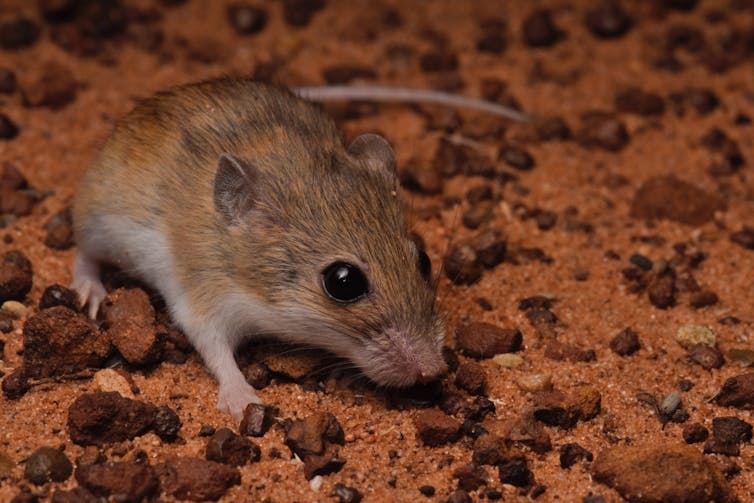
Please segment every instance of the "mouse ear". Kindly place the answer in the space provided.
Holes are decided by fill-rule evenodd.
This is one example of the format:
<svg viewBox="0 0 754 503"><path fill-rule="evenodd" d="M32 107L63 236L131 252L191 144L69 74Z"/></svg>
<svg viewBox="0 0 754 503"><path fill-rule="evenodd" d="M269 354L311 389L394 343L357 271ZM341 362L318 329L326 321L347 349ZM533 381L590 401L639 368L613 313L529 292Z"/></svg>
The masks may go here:
<svg viewBox="0 0 754 503"><path fill-rule="evenodd" d="M227 153L223 153L218 160L218 167L214 181L214 200L215 208L229 224L238 223L246 212L253 207L256 176L252 165Z"/></svg>
<svg viewBox="0 0 754 503"><path fill-rule="evenodd" d="M363 161L374 168L387 170L392 173L396 173L396 162L393 150L385 138L377 134L368 133L359 136L352 142L348 148L348 153L355 158Z"/></svg>

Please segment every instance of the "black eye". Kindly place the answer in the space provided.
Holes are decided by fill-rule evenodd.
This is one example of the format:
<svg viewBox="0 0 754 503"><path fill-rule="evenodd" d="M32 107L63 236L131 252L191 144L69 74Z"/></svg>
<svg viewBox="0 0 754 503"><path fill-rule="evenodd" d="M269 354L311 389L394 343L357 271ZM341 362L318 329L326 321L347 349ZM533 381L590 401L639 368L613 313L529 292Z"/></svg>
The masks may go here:
<svg viewBox="0 0 754 503"><path fill-rule="evenodd" d="M432 269L431 261L427 254L423 250L419 250L418 266L420 273L425 280L428 281L430 280Z"/></svg>
<svg viewBox="0 0 754 503"><path fill-rule="evenodd" d="M351 264L343 262L336 262L328 266L323 273L323 287L326 294L335 301L342 303L349 303L357 301L368 293L368 282L363 272L358 268Z"/></svg>

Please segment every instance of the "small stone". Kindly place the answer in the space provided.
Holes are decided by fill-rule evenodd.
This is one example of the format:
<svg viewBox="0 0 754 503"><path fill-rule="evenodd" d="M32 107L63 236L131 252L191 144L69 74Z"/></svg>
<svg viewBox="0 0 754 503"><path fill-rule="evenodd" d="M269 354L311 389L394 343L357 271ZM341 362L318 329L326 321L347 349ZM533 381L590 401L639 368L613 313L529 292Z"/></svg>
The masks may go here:
<svg viewBox="0 0 754 503"><path fill-rule="evenodd" d="M706 454L717 454L731 457L740 455L740 446L736 443L725 442L713 437L709 439L705 442L703 452Z"/></svg>
<svg viewBox="0 0 754 503"><path fill-rule="evenodd" d="M71 440L78 445L95 445L100 446L132 439L145 433L150 429L156 416L157 408L151 404L126 398L115 392L99 392L80 395L69 407L67 424Z"/></svg>
<svg viewBox="0 0 754 503"><path fill-rule="evenodd" d="M607 0L601 2L598 6L587 11L585 21L588 28L592 33L598 37L608 39L617 38L625 34L630 28L632 24L632 20L617 0Z"/></svg>
<svg viewBox="0 0 754 503"><path fill-rule="evenodd" d="M749 367L754 366L754 350L749 349L735 348L731 348L727 353L728 359L734 362L743 367Z"/></svg>
<svg viewBox="0 0 754 503"><path fill-rule="evenodd" d="M709 432L702 424L698 423L689 423L684 426L682 431L682 435L685 442L689 444L702 442L708 438Z"/></svg>
<svg viewBox="0 0 754 503"><path fill-rule="evenodd" d="M650 302L656 307L660 309L666 309L675 305L676 299L675 275L671 273L666 273L653 277L648 286L647 291Z"/></svg>
<svg viewBox="0 0 754 503"><path fill-rule="evenodd" d="M29 47L35 43L39 36L39 28L35 22L30 19L24 17L20 17L13 20L7 21L0 23L0 49L11 50L17 50Z"/></svg>
<svg viewBox="0 0 754 503"><path fill-rule="evenodd" d="M499 152L499 159L503 161L510 166L521 171L530 171L535 167L535 163L534 159L529 152L522 148L510 145L503 145Z"/></svg>
<svg viewBox="0 0 754 503"><path fill-rule="evenodd" d="M503 262L505 258L507 247L507 242L505 237L501 231L497 229L491 229L483 232L471 240L471 245L476 253L478 261L486 268L491 268L496 266Z"/></svg>
<svg viewBox="0 0 754 503"><path fill-rule="evenodd" d="M259 461L261 454L261 449L249 440L234 433L229 428L221 428L214 433L207 443L206 452L206 459L212 461L220 462L233 466L243 466L251 462Z"/></svg>
<svg viewBox="0 0 754 503"><path fill-rule="evenodd" d="M502 328L495 325L483 322L473 322L458 327L456 333L456 342L459 348L465 353L475 358L488 358L498 354L515 352L521 350L523 340L521 332L517 329L512 329Z"/></svg>
<svg viewBox="0 0 754 503"><path fill-rule="evenodd" d="M174 441L177 437L182 425L182 423L176 412L167 406L159 406L157 410L152 426L153 430L163 441L170 442Z"/></svg>
<svg viewBox="0 0 754 503"><path fill-rule="evenodd" d="M603 112L591 112L581 117L581 125L576 134L576 140L582 145L586 147L595 147L610 151L616 152L621 150L629 143L629 136L625 125L611 114Z"/></svg>
<svg viewBox="0 0 754 503"><path fill-rule="evenodd" d="M609 448L598 454L591 470L595 480L615 489L627 501L644 502L685 501L714 501L722 503L731 503L738 501L724 477L697 449L683 444L655 444L646 446L617 446Z"/></svg>
<svg viewBox="0 0 754 503"><path fill-rule="evenodd" d="M44 66L38 79L28 85L22 87L22 92L25 105L29 107L47 107L55 110L63 108L75 101L77 92L78 84L75 79L72 72L67 68L56 63L49 63Z"/></svg>
<svg viewBox="0 0 754 503"><path fill-rule="evenodd" d="M325 68L323 71L323 77L328 84L335 85L346 84L356 80L373 80L377 78L376 72L372 69L367 67L359 66L338 65Z"/></svg>
<svg viewBox="0 0 754 503"><path fill-rule="evenodd" d="M22 303L14 300L10 300L3 302L0 308L2 311L10 316L14 319L21 319L25 317L29 309Z"/></svg>
<svg viewBox="0 0 754 503"><path fill-rule="evenodd" d="M323 476L339 472L345 464L346 460L328 456L309 455L304 458L304 474L306 479L310 480L317 476Z"/></svg>
<svg viewBox="0 0 754 503"><path fill-rule="evenodd" d="M486 485L489 477L484 467L480 466L473 462L470 462L463 465L453 471L453 478L458 479L458 488L468 491L473 491L482 486Z"/></svg>
<svg viewBox="0 0 754 503"><path fill-rule="evenodd" d="M697 309L699 309L717 304L719 299L716 293L709 290L700 290L700 291L693 293L689 302L690 302L691 306Z"/></svg>
<svg viewBox="0 0 754 503"><path fill-rule="evenodd" d="M43 310L49 308L57 306L64 306L74 311L80 311L80 305L77 294L75 291L58 284L54 284L47 287L42 294L39 304L39 310Z"/></svg>
<svg viewBox="0 0 754 503"><path fill-rule="evenodd" d="M601 413L601 393L595 387L586 386L579 390L576 397L576 407L579 413L580 418L585 421L589 421Z"/></svg>
<svg viewBox="0 0 754 503"><path fill-rule="evenodd" d="M143 462L117 462L109 461L104 463L77 467L75 477L80 485L85 487L95 495L115 501L126 503L138 503L144 500L148 500L159 492L159 481L152 467Z"/></svg>
<svg viewBox="0 0 754 503"><path fill-rule="evenodd" d="M489 433L485 433L476 438L473 445L473 453L472 458L475 463L481 465L499 465L517 457L523 456L520 452L511 447L511 441Z"/></svg>
<svg viewBox="0 0 754 503"><path fill-rule="evenodd" d="M417 430L417 435L424 445L434 447L453 442L459 438L461 425L451 417L435 409L429 409L419 412L414 419L414 423Z"/></svg>
<svg viewBox="0 0 754 503"><path fill-rule="evenodd" d="M440 173L434 165L430 166L414 163L409 165L400 172L400 180L402 185L409 190L418 192L429 195L433 195L440 194L443 189L443 180Z"/></svg>
<svg viewBox="0 0 754 503"><path fill-rule="evenodd" d="M102 365L110 352L110 340L85 317L63 306L57 306L41 311L27 320L24 326L24 359L23 368L26 376L32 378L50 377L74 373L89 367L97 367Z"/></svg>
<svg viewBox="0 0 754 503"><path fill-rule="evenodd" d="M287 430L285 442L292 452L296 454L303 459L309 455L323 455L325 447L325 441L342 445L344 444L344 433L336 417L330 413L322 413L309 416L302 420L297 420L292 422Z"/></svg>
<svg viewBox="0 0 754 503"><path fill-rule="evenodd" d="M493 356L492 361L504 368L516 368L521 366L524 362L523 357L517 354L511 353L504 353Z"/></svg>
<svg viewBox="0 0 754 503"><path fill-rule="evenodd" d="M640 186L635 195L631 207L631 217L648 220L657 219L665 219L693 226L699 226L713 219L715 212L722 211L726 208L726 204L719 196L705 191L673 176L662 176L649 179Z"/></svg>
<svg viewBox="0 0 754 503"><path fill-rule="evenodd" d="M561 141L570 139L572 135L571 130L563 118L559 117L550 117L539 120L535 124L536 132L539 140L543 142L554 141Z"/></svg>
<svg viewBox="0 0 754 503"><path fill-rule="evenodd" d="M433 486L429 485L424 485L419 487L419 492L423 494L425 496L430 497L434 495L435 493L435 489Z"/></svg>
<svg viewBox="0 0 754 503"><path fill-rule="evenodd" d="M10 69L4 68L0 68L0 94L11 94L15 92L17 85L17 80L15 74Z"/></svg>
<svg viewBox="0 0 754 503"><path fill-rule="evenodd" d="M591 462L593 459L593 454L575 442L561 445L559 452L560 452L560 466L565 469L569 468L579 461L584 460Z"/></svg>
<svg viewBox="0 0 754 503"><path fill-rule="evenodd" d="M706 369L717 369L722 367L725 362L723 355L716 347L711 347L703 344L699 344L692 347L689 351L689 358Z"/></svg>
<svg viewBox="0 0 754 503"><path fill-rule="evenodd" d="M97 371L94 375L92 382L93 387L96 391L103 392L116 392L122 396L130 399L134 399L134 394L128 381L123 375L116 370L111 368L106 368Z"/></svg>
<svg viewBox="0 0 754 503"><path fill-rule="evenodd" d="M339 503L359 503L363 500L363 496L356 488L349 487L339 483L335 483L333 487L333 496L337 497Z"/></svg>
<svg viewBox="0 0 754 503"><path fill-rule="evenodd" d="M621 356L628 356L638 351L641 347L638 336L629 326L617 334L610 342L610 348L617 354Z"/></svg>
<svg viewBox="0 0 754 503"><path fill-rule="evenodd" d="M275 422L275 417L280 413L276 408L259 404L250 403L244 411L243 418L240 424L239 429L240 434L248 436L259 437L263 436Z"/></svg>
<svg viewBox="0 0 754 503"><path fill-rule="evenodd" d="M430 73L435 72L449 72L457 70L458 66L458 57L453 53L436 50L438 51L429 52L422 55L419 60L421 69L424 72Z"/></svg>
<svg viewBox="0 0 754 503"><path fill-rule="evenodd" d="M108 295L103 302L101 308L101 315L108 325L107 333L111 339L113 344L127 361L134 365L147 365L157 362L161 358L164 347L164 338L157 328L154 309L146 292L138 288L132 289L118 289Z"/></svg>
<svg viewBox="0 0 754 503"><path fill-rule="evenodd" d="M27 378L24 374L22 369L15 369L13 372L6 376L2 383L2 389L3 393L7 399L12 400L19 398L25 394L30 389L30 385Z"/></svg>
<svg viewBox="0 0 754 503"><path fill-rule="evenodd" d="M533 396L533 414L536 419L550 426L555 426L568 429L574 425L578 418L578 411L568 401L567 396L562 392L556 390L536 392Z"/></svg>
<svg viewBox="0 0 754 503"><path fill-rule="evenodd" d="M487 386L487 378L484 369L478 364L474 362L468 362L460 365L456 373L455 384L460 388L472 395L479 395L484 394Z"/></svg>
<svg viewBox="0 0 754 503"><path fill-rule="evenodd" d="M283 0L283 12L286 23L295 27L303 27L308 25L315 13L325 7L325 0Z"/></svg>
<svg viewBox="0 0 754 503"><path fill-rule="evenodd" d="M235 4L228 7L227 12L229 22L238 35L249 35L261 32L264 28L267 22L267 13L264 9L244 4Z"/></svg>
<svg viewBox="0 0 754 503"><path fill-rule="evenodd" d="M464 226L470 229L477 229L483 224L489 222L492 217L495 204L491 201L483 201L474 205L462 215L462 222Z"/></svg>
<svg viewBox="0 0 754 503"><path fill-rule="evenodd" d="M73 472L73 466L65 454L58 449L47 447L42 447L33 452L25 464L24 477L35 485L42 485L50 481L61 482L67 480Z"/></svg>
<svg viewBox="0 0 754 503"><path fill-rule="evenodd" d="M48 247L57 250L68 250L74 245L71 208L65 208L49 219L45 226L46 235L43 243Z"/></svg>
<svg viewBox="0 0 754 503"><path fill-rule="evenodd" d="M553 339L545 348L545 357L558 361L568 360L574 362L590 362L596 360L596 355L594 350L585 350L571 344L567 344Z"/></svg>
<svg viewBox="0 0 754 503"><path fill-rule="evenodd" d="M15 300L22 301L31 289L32 283L32 268L31 263L21 251L11 251L4 254L0 263L0 303L10 300Z"/></svg>
<svg viewBox="0 0 754 503"><path fill-rule="evenodd" d="M715 347L717 344L716 335L710 328L698 325L686 325L679 328L676 334L676 340L680 346L690 351L695 345L702 345L710 347Z"/></svg>
<svg viewBox="0 0 754 503"><path fill-rule="evenodd" d="M454 284L461 285L469 285L477 282L481 277L483 272L483 268L475 251L470 245L462 245L453 247L443 260L445 274Z"/></svg>
<svg viewBox="0 0 754 503"><path fill-rule="evenodd" d="M744 227L742 230L731 234L730 241L746 249L750 250L754 250L754 227Z"/></svg>
<svg viewBox="0 0 754 503"><path fill-rule="evenodd" d="M720 442L738 444L745 442L749 442L752 438L752 425L735 417L718 417L713 419L712 432L714 438Z"/></svg>
<svg viewBox="0 0 754 503"><path fill-rule="evenodd" d="M218 500L233 486L241 483L241 476L237 468L220 463L195 458L183 457L173 457L157 465L156 469L160 482L160 486L163 492L181 500L203 501L208 500Z"/></svg>
<svg viewBox="0 0 754 503"><path fill-rule="evenodd" d="M718 405L725 406L734 407L742 409L754 409L754 373L743 374L727 379L715 397L715 401Z"/></svg>
<svg viewBox="0 0 754 503"><path fill-rule="evenodd" d="M18 137L19 129L15 122L11 119L4 113L0 113L0 140L10 140Z"/></svg>
<svg viewBox="0 0 754 503"><path fill-rule="evenodd" d="M533 473L531 471L528 467L528 461L524 458L516 458L499 465L499 480L505 484L510 484L517 487L525 487L531 485L534 479Z"/></svg>
<svg viewBox="0 0 754 503"><path fill-rule="evenodd" d="M443 503L473 503L471 496L465 490L459 489L449 495L449 497Z"/></svg>
<svg viewBox="0 0 754 503"><path fill-rule="evenodd" d="M242 370L247 382L257 390L262 389L270 383L271 378L269 369L261 363L257 362L252 362Z"/></svg>
<svg viewBox="0 0 754 503"><path fill-rule="evenodd" d="M663 98L657 94L644 91L636 87L630 87L618 94L615 99L615 104L617 111L641 116L658 116L663 114L665 110L665 104Z"/></svg>
<svg viewBox="0 0 754 503"><path fill-rule="evenodd" d="M534 11L525 18L522 28L523 40L525 44L531 47L550 47L557 43L564 35L553 22L551 13L547 10L542 9Z"/></svg>

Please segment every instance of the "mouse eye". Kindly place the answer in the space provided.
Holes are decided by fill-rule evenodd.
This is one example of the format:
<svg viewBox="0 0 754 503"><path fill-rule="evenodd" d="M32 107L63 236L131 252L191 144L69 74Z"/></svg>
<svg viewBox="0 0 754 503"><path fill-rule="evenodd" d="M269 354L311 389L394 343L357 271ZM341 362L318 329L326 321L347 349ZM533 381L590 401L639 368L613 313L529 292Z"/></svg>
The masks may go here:
<svg viewBox="0 0 754 503"><path fill-rule="evenodd" d="M423 250L419 250L418 263L419 272L426 281L430 280L432 269L431 261L427 254Z"/></svg>
<svg viewBox="0 0 754 503"><path fill-rule="evenodd" d="M368 283L364 274L360 269L353 265L345 262L335 262L326 268L323 274L323 288L326 294L335 301L342 303L349 303L357 301L368 293Z"/></svg>

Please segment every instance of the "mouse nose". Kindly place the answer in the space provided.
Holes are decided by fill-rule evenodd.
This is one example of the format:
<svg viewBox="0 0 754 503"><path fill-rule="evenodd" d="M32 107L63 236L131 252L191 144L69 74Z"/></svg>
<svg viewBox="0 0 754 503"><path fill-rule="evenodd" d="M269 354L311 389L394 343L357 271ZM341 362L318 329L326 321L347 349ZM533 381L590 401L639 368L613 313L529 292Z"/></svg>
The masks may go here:
<svg viewBox="0 0 754 503"><path fill-rule="evenodd" d="M427 384L432 382L438 379L442 372L418 371L416 375L415 382L418 384Z"/></svg>

